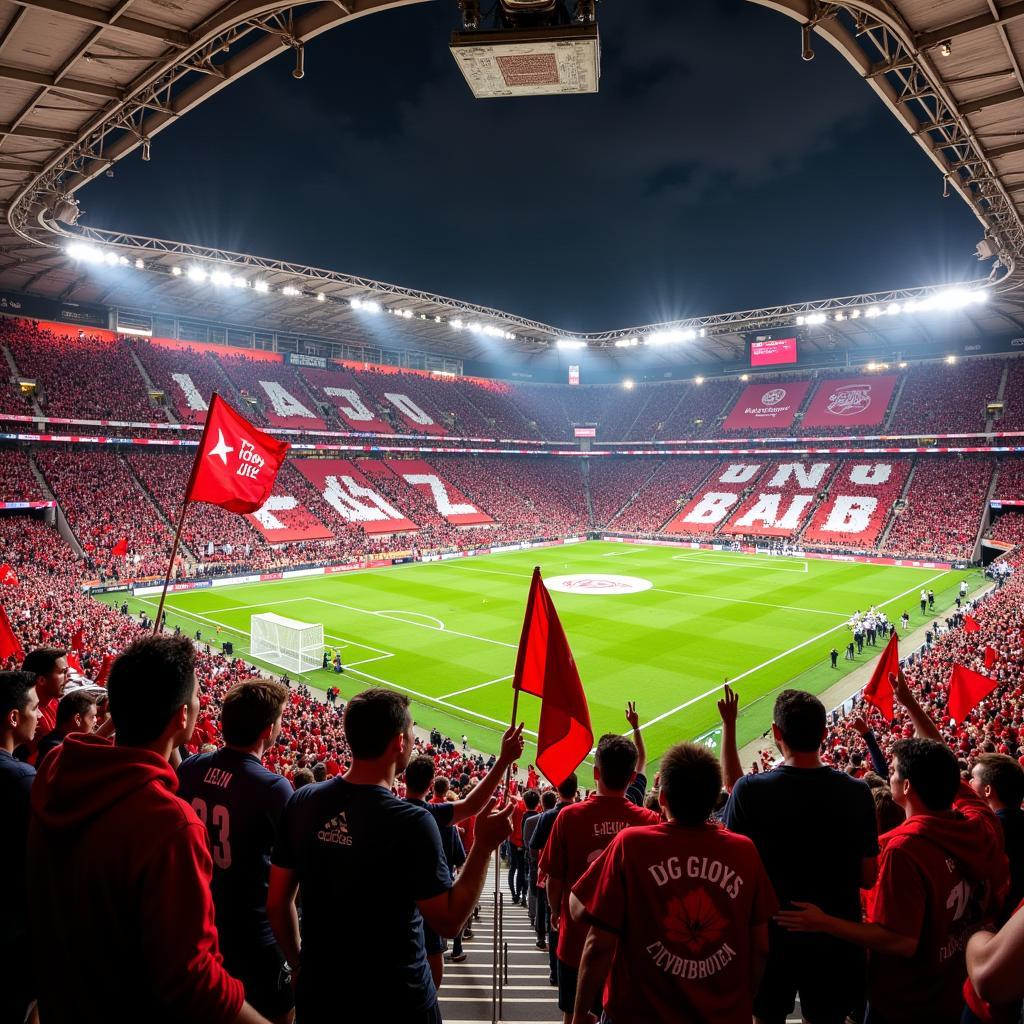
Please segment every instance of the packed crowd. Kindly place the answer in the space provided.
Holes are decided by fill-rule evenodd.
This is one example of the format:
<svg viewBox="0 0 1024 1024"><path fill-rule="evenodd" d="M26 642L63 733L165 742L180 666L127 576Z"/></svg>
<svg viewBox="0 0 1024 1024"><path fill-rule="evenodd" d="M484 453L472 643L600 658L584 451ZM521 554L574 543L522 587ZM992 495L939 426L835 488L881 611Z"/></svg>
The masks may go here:
<svg viewBox="0 0 1024 1024"><path fill-rule="evenodd" d="M628 734L606 733L595 746L592 784L563 769L550 790L532 769L496 805L494 797L523 752L522 726L505 731L499 753L485 762L436 732L417 740L406 696L375 688L326 706L174 636L145 636L108 608L118 639L97 620L64 621L80 610L54 581L68 555L56 555L52 572L31 562L39 537L11 533L26 580L43 582L14 608L19 631L33 648L19 670L0 673L0 777L12 827L2 848L12 890L2 905L4 960L14 971L0 996L9 1019L20 1021L36 999L41 1023L121 1019L144 1008L151 1019L249 1023L335 1020L340 998L353 1017L438 1024L447 964L460 964L494 849L504 849L511 902L528 913L566 1024L785 1020L799 1002L805 1020L901 1024L993 1024L1019 1018L1024 989L1018 963L1024 952L1024 771L1020 746L1024 572L969 609L979 629L955 621L929 652L889 677L898 711L890 727L853 718L840 738L817 697L789 689L776 698L771 732L781 760L770 770L743 775L735 742L739 696L726 685L721 701L721 761L705 746L682 742L666 750L649 794L641 716L627 704ZM117 648L103 692L66 691L66 648L51 646L85 625L100 645ZM996 674L1001 686L958 723L949 723L943 686L954 662ZM43 935L60 963L80 949L104 948L107 966L86 986L61 985L32 949ZM864 744L875 773L849 753Z"/></svg>
<svg viewBox="0 0 1024 1024"><path fill-rule="evenodd" d="M26 452L13 449L3 451L3 456L0 460L0 503L9 502L23 502L43 500L44 497L38 481L32 472L29 457Z"/></svg>
<svg viewBox="0 0 1024 1024"><path fill-rule="evenodd" d="M915 468L904 508L896 515L884 545L886 551L913 552L928 556L951 559L970 558L979 528L986 494L991 481L994 466L991 460L983 458L965 458L958 461L919 461Z"/></svg>
<svg viewBox="0 0 1024 1024"><path fill-rule="evenodd" d="M1006 362L993 357L958 361L954 364L943 362L929 362L913 365L905 371L904 385L888 429L889 434L921 434L984 431L987 416L986 403L996 398L1000 381ZM1014 359L1010 365L1020 362Z"/></svg>
<svg viewBox="0 0 1024 1024"><path fill-rule="evenodd" d="M133 360L129 344L100 332L57 335L30 322L0 318L0 345L6 346L15 361L20 375L37 383L36 401L46 416L94 419L117 419L150 422L164 419L162 411L151 402L143 378ZM118 382L117 388L111 387L111 379Z"/></svg>

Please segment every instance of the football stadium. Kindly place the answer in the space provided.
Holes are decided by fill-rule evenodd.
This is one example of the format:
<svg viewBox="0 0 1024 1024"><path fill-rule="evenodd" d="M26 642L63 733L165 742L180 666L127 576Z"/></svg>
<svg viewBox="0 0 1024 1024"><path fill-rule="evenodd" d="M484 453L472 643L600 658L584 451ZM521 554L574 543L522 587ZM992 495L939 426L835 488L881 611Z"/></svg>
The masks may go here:
<svg viewBox="0 0 1024 1024"><path fill-rule="evenodd" d="M409 1022L971 1024L1021 1021L1024 1004L1024 194L1024 4L991 0L736 0L664 6L653 0L0 1L0 784L5 810L1 1022Z"/></svg>

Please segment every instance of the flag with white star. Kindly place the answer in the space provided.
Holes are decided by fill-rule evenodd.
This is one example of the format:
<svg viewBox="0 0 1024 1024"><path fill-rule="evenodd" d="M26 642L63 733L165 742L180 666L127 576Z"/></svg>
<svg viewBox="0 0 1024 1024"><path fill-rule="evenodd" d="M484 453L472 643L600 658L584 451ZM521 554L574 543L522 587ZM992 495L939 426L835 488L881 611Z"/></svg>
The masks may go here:
<svg viewBox="0 0 1024 1024"><path fill-rule="evenodd" d="M271 495L276 477L290 445L256 428L218 395L214 393L186 492L186 502L206 502L240 514L252 513L262 507Z"/></svg>

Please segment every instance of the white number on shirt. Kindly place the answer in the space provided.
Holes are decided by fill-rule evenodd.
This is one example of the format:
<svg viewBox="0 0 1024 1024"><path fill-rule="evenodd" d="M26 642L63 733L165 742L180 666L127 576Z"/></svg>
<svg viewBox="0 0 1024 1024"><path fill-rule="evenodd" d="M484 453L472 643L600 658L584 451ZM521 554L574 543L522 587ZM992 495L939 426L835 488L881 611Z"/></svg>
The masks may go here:
<svg viewBox="0 0 1024 1024"><path fill-rule="evenodd" d="M213 805L212 814L208 815L206 802L198 797L192 800L192 807L206 828L211 841L211 850L213 859L216 866L221 869L231 868L230 828L230 821L228 811L223 805ZM214 829L218 830L216 840L213 833Z"/></svg>

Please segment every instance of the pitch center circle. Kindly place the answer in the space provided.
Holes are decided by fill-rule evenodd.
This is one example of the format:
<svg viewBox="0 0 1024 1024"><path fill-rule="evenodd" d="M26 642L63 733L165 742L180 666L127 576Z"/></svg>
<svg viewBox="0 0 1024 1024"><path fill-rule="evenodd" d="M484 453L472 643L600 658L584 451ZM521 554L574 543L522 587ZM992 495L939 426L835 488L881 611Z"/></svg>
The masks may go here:
<svg viewBox="0 0 1024 1024"><path fill-rule="evenodd" d="M622 595L643 592L653 587L652 581L639 577L597 573L564 575L552 577L544 581L548 590L563 593L570 593L592 595Z"/></svg>

